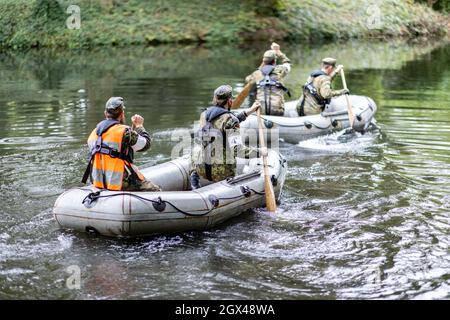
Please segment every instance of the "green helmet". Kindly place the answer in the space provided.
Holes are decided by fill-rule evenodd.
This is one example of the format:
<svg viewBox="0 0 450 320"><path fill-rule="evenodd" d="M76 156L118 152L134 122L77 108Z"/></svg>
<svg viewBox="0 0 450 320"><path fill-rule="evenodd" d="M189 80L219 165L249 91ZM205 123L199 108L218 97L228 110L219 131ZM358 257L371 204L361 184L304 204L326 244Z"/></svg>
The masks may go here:
<svg viewBox="0 0 450 320"><path fill-rule="evenodd" d="M114 116L118 116L124 109L125 111L124 100L122 97L111 97L106 103L105 107L105 111L109 114Z"/></svg>

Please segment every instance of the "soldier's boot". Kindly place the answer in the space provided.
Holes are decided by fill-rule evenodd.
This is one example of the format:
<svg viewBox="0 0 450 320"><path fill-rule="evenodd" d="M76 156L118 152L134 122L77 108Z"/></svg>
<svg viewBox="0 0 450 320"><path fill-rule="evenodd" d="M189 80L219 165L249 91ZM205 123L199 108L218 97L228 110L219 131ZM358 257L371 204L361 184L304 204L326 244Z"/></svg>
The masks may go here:
<svg viewBox="0 0 450 320"><path fill-rule="evenodd" d="M191 173L190 178L191 189L194 190L201 188L200 183L200 178L197 172L196 173L195 171Z"/></svg>

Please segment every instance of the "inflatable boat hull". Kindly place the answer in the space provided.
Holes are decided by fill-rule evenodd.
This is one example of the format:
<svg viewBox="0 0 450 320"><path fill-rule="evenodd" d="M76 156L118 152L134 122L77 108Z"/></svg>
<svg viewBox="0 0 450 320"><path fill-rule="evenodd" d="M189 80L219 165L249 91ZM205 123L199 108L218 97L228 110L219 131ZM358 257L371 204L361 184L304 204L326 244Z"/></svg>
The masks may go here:
<svg viewBox="0 0 450 320"><path fill-rule="evenodd" d="M129 237L207 229L215 226L252 208L263 207L265 203L264 193L264 178L262 174L262 159L252 159L240 164L242 174L226 181L210 184L193 191L188 191L189 182L188 178L189 166L189 158L181 158L141 170L146 178L161 186L163 190L172 190L159 192L138 192L102 191L96 196L97 189L92 186L71 189L64 193L57 199L53 211L54 217L61 228L71 229L83 232L91 232L107 236ZM268 160L276 197L279 199L284 182L287 168L286 160L278 153L270 150Z"/></svg>
<svg viewBox="0 0 450 320"><path fill-rule="evenodd" d="M296 109L297 101L290 101L285 104L285 116L277 116L263 115L264 123L269 144L274 141L280 138L286 142L295 143L305 140L345 129L350 127L346 102L344 95L339 97L333 98L331 102L321 114L299 117ZM363 96L349 95L355 116L355 120L353 128L357 131L363 132L369 129L377 107L374 101L370 97ZM250 115L247 120L241 123L241 132L244 139L248 141L257 135L258 126L257 117L254 115Z"/></svg>

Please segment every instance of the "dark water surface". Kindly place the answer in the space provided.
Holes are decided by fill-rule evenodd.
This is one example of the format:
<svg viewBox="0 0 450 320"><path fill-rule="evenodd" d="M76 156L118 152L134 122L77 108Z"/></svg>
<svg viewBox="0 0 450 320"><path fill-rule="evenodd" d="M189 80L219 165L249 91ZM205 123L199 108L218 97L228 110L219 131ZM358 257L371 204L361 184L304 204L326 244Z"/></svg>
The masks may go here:
<svg viewBox="0 0 450 320"><path fill-rule="evenodd" d="M213 230L127 241L92 237L57 229L51 213L54 200L66 189L78 185L85 165L87 135L101 118L105 101L111 96L124 96L129 116L137 112L145 117L145 125L154 135L153 149L137 156L137 165L146 166L167 160L176 141L172 141L173 132L191 127L210 98L214 88L223 83L237 85L256 67L265 48L251 49L224 48L220 50L186 47L137 48L89 52L62 52L35 51L25 54L12 53L0 55L0 184L2 199L0 214L0 298L102 299L106 298L199 299L318 299L371 299L450 298L449 210L450 206L450 46L440 43L379 43L352 42L317 47L291 46L284 49L295 65L287 82L298 98L300 85L322 57L335 56L345 65L348 85L353 93L371 96L380 106L376 117L380 131L349 137L335 135L314 139L297 145L281 144L281 151L288 158L289 168L283 199L277 216L258 210L246 213ZM82 280L80 289L67 289L68 266L80 266Z"/></svg>

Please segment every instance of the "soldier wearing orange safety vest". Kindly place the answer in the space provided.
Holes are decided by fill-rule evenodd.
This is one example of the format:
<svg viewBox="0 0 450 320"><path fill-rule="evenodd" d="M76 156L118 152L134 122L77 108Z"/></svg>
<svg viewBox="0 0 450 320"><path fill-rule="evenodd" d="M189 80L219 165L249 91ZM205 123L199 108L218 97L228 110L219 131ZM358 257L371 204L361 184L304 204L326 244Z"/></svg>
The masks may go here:
<svg viewBox="0 0 450 320"><path fill-rule="evenodd" d="M101 189L116 190L141 191L161 191L160 187L145 179L137 167L133 164L134 152L144 151L150 149L151 139L143 126L144 118L139 115L134 115L131 119L134 129L124 124L125 118L125 109L123 98L119 97L112 97L107 101L105 109L105 115L106 119L97 124L96 128L92 131L88 139L88 144L90 151L90 160L82 180L85 184L89 176L94 186Z"/></svg>

